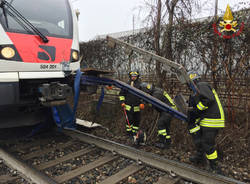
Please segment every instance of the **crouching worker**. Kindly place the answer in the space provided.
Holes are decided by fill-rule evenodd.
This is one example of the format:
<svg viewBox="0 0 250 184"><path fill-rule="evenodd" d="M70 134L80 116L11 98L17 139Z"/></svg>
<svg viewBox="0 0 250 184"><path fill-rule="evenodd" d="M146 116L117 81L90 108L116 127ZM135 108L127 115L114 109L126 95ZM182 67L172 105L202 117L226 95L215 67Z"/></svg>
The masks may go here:
<svg viewBox="0 0 250 184"><path fill-rule="evenodd" d="M144 109L144 104L141 103L142 100L132 94L128 93L129 92L125 90L121 90L119 96L122 108L123 108L126 119L127 120L126 129L128 136L136 142L138 140L134 140L138 131L139 131L139 126L141 117L140 110L143 109ZM128 84L134 87L139 89L141 83L139 77L139 72L137 71L131 71L133 72L129 72L129 79Z"/></svg>
<svg viewBox="0 0 250 184"><path fill-rule="evenodd" d="M190 157L190 161L194 163L204 163L204 161L208 160L210 165L210 169L218 173L222 172L221 171L218 165L217 160L218 159L217 152L215 148L215 139L218 133L219 129L224 127L225 118L223 108L216 92L207 82L200 82L200 76L195 72L192 71L188 73L190 79L195 83L200 93L194 96L190 94L189 102L189 106L191 110L188 111L188 124L189 132L192 136L196 149L196 154ZM204 158L206 154L206 159Z"/></svg>
<svg viewBox="0 0 250 184"><path fill-rule="evenodd" d="M158 142L155 143L155 146L161 149L167 149L170 147L171 143L170 129L172 117L169 113L163 111L157 108L156 109L160 114L157 124L158 126L158 138L159 138ZM141 90L147 93L165 103L174 109L177 109L175 104L174 102L168 94L167 92L162 89L158 88L153 85L145 83L142 83L141 88Z"/></svg>

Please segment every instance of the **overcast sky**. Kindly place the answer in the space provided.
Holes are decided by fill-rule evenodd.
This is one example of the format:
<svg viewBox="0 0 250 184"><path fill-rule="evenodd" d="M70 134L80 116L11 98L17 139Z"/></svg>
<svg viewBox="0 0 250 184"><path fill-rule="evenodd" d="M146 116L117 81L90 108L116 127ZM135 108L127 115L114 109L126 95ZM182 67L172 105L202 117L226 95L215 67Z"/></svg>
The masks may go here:
<svg viewBox="0 0 250 184"><path fill-rule="evenodd" d="M80 13L79 22L79 31L80 41L88 41L94 39L97 35L101 35L105 34L118 32L141 28L142 26L143 15L139 16L140 7L145 7L144 0L71 0L73 3L74 9L79 9ZM232 11L239 7L250 7L249 0L218 0L218 7L220 11L217 13L224 13L226 9L228 3ZM212 15L214 14L214 6L215 0L203 0L199 2L209 2L210 5L202 6L204 4L201 4L202 8L198 15L200 17ZM239 1L245 2L239 6Z"/></svg>

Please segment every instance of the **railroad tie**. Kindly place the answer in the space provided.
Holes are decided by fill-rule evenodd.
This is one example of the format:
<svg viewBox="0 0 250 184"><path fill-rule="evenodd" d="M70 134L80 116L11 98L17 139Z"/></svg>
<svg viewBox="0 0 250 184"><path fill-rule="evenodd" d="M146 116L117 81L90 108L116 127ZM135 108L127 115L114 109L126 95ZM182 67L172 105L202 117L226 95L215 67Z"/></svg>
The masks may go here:
<svg viewBox="0 0 250 184"><path fill-rule="evenodd" d="M108 154L86 165L84 165L76 169L59 176L57 176L53 179L57 182L60 183L62 183L73 178L86 172L100 166L105 164L109 162L118 158L120 156L115 156L111 154Z"/></svg>
<svg viewBox="0 0 250 184"><path fill-rule="evenodd" d="M130 165L117 173L100 182L99 184L113 184L117 183L122 180L131 175L137 172L143 168L145 167L140 165L134 164L132 164Z"/></svg>

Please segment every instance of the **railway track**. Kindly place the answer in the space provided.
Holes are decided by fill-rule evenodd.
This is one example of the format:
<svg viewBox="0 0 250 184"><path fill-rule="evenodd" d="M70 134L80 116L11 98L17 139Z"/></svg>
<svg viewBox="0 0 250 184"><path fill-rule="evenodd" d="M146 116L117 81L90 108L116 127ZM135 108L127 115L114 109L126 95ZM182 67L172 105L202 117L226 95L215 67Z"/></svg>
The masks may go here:
<svg viewBox="0 0 250 184"><path fill-rule="evenodd" d="M9 183L39 183L43 184L63 183L67 184L72 183L85 183L112 184L116 183L120 184L129 183L158 184L199 183L234 184L232 183L242 184L242 182L229 178L200 170L191 166L163 158L153 154L149 153L124 145L107 140L85 133L78 131L64 130L60 132L52 132L53 136L49 135L41 137L35 137L30 139L6 141L1 143L0 156L1 171L5 168L6 172L0 172L0 182ZM15 171L15 175L7 171Z"/></svg>

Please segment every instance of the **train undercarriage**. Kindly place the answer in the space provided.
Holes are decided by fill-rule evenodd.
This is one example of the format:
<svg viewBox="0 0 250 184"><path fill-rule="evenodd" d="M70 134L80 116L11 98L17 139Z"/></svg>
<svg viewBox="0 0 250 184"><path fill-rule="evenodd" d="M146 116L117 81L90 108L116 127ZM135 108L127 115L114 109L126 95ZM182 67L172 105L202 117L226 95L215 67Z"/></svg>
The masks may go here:
<svg viewBox="0 0 250 184"><path fill-rule="evenodd" d="M22 126L27 126L34 125L39 123L46 122L50 118L51 114L50 106L61 105L67 103L67 98L73 95L71 80L68 78L61 79L53 79L47 80L43 79L27 80L21 80L17 82L0 83L0 95L3 97L0 102L0 115L1 119L0 128L6 128Z"/></svg>

